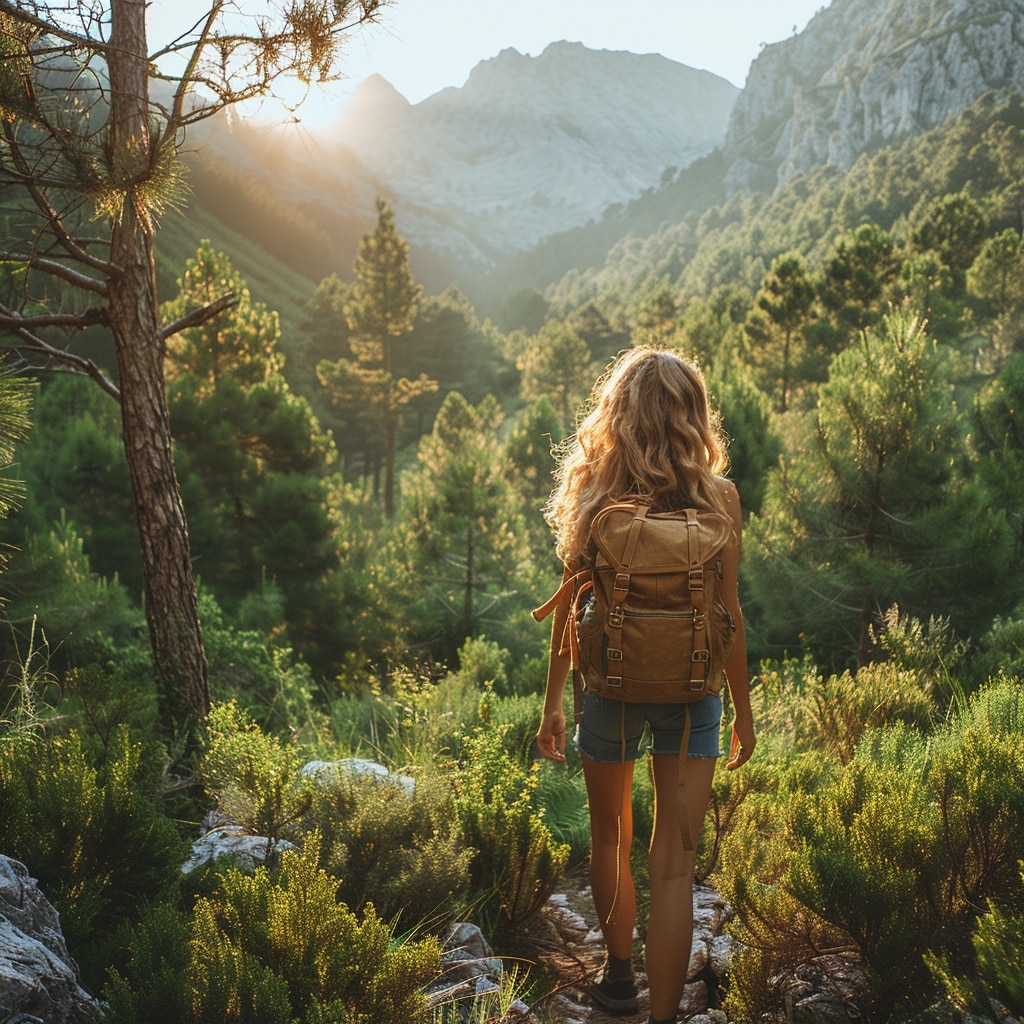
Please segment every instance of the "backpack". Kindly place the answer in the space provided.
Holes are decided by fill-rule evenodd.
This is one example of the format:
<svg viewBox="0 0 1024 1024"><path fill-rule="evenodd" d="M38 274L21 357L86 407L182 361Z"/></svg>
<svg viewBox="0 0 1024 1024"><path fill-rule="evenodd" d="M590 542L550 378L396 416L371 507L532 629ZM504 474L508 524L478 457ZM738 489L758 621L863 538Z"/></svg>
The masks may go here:
<svg viewBox="0 0 1024 1024"><path fill-rule="evenodd" d="M659 513L638 502L619 502L604 507L596 514L591 527L593 565L568 579L550 601L533 613L538 620L547 617L572 585L572 613L567 624L573 668L578 669L584 690L626 702L657 703L691 702L721 690L725 663L731 649L735 625L719 594L722 571L721 554L733 530L727 517L717 512L689 509Z"/></svg>
<svg viewBox="0 0 1024 1024"><path fill-rule="evenodd" d="M582 690L623 702L656 703L690 703L721 691L726 661L732 646L736 624L718 593L723 576L722 553L732 535L732 524L723 513L692 509L660 512L640 502L616 502L599 510L590 528L592 564L575 575L568 575L552 598L532 614L540 622L564 600L572 601L561 648L571 652L575 713L578 722L582 708ZM681 762L681 823L685 849L693 849L686 821ZM689 710L680 754L685 758L689 739Z"/></svg>

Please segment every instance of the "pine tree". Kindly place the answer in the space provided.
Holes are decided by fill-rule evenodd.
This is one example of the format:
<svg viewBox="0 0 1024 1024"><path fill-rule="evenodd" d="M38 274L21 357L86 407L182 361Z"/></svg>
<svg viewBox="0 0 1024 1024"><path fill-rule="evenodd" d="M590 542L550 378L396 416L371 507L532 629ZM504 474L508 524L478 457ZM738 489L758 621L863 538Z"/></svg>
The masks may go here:
<svg viewBox="0 0 1024 1024"><path fill-rule="evenodd" d="M759 369L766 385L778 395L777 407L782 413L787 410L793 385L793 374L800 366L807 350L803 329L811 320L815 297L814 288L799 253L790 253L776 258L763 281L744 329L751 344L752 361Z"/></svg>
<svg viewBox="0 0 1024 1024"><path fill-rule="evenodd" d="M400 582L404 593L412 597L419 621L414 630L445 659L453 658L465 639L483 633L486 620L492 634L500 631L503 620L509 620L509 603L528 574L529 549L518 497L509 481L509 468L496 434L502 417L495 398L488 396L475 408L456 392L447 394L430 433L420 441L417 466L405 476L401 541L408 576Z"/></svg>
<svg viewBox="0 0 1024 1024"><path fill-rule="evenodd" d="M0 330L22 355L36 363L57 363L93 378L120 405L125 456L128 463L143 563L145 611L159 684L162 727L167 735L183 735L189 745L209 706L208 668L202 638L188 533L175 467L164 383L166 339L215 315L235 298L228 293L173 324L160 320L154 252L160 214L181 199L185 190L178 153L188 127L244 99L268 95L284 75L311 84L338 77L335 68L347 30L375 18L386 0L338 0L328 5L288 0L248 24L235 18L234 6L218 2L157 55L147 46L146 5L138 0L109 0L88 4L0 1L0 185L12 199L18 230L7 235L20 241L2 253L2 260L23 272L28 286L0 297ZM82 328L97 325L110 329L117 361L117 383L91 360L74 351L70 338ZM173 90L167 99L150 96L150 79L158 74Z"/></svg>
<svg viewBox="0 0 1024 1024"><path fill-rule="evenodd" d="M757 594L767 628L780 643L798 645L800 633L822 663L836 670L874 659L874 635L884 628L884 613L893 605L925 622L931 616L949 616L954 628L965 633L986 628L994 614L1007 609L1007 581L1014 571L1016 538L1004 511L991 506L991 494L965 463L961 419L954 401L950 368L918 317L902 308L890 314L834 359L809 430L798 446L792 442L769 482L761 516L752 517L747 546L749 580Z"/></svg>
<svg viewBox="0 0 1024 1024"><path fill-rule="evenodd" d="M394 515L394 487L397 432L404 408L417 397L437 390L438 382L421 373L415 380L397 375L395 349L398 341L413 330L423 288L415 283L409 265L409 246L395 229L393 212L383 199L377 199L378 224L374 233L362 237L354 267L354 279L344 310L351 335L348 342L353 358L343 358L335 362L323 361L317 367L318 377L336 402L353 404L371 409L384 434L385 456L384 511L389 518Z"/></svg>

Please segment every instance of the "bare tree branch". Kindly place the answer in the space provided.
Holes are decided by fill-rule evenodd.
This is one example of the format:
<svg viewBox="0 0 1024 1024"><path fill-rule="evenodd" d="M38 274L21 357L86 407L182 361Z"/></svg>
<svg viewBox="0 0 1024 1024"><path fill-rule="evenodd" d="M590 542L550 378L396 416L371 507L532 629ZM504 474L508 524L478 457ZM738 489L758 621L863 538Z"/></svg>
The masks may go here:
<svg viewBox="0 0 1024 1024"><path fill-rule="evenodd" d="M44 314L24 316L15 311L0 305L0 328L17 329L37 329L47 327L69 327L77 329L84 329L91 326L106 325L110 322L106 309L91 309L82 313L54 314Z"/></svg>
<svg viewBox="0 0 1024 1024"><path fill-rule="evenodd" d="M74 46L99 52L104 52L106 48L105 44L98 40L72 32L58 25L54 22L44 20L29 11L21 3L12 3L7 0L0 0L0 13L6 14L20 23L28 24L37 29L44 35L61 39Z"/></svg>
<svg viewBox="0 0 1024 1024"><path fill-rule="evenodd" d="M164 340L173 335L187 329L200 326L221 312L238 304L239 298L235 293L229 293L206 306L191 312L171 323L163 326L160 333Z"/></svg>
<svg viewBox="0 0 1024 1024"><path fill-rule="evenodd" d="M21 253L5 251L0 251L0 263L5 262L24 263L36 269L61 279L72 285L105 297L109 294L107 282L89 276L73 269L55 260L48 259L28 253Z"/></svg>
<svg viewBox="0 0 1024 1024"><path fill-rule="evenodd" d="M175 91L171 119L172 126L184 123L183 119L184 101L200 58L208 40L213 31L214 24L223 6L222 1L218 0L211 9L206 19L199 39L194 46L187 66L178 87Z"/></svg>
<svg viewBox="0 0 1024 1024"><path fill-rule="evenodd" d="M92 360L52 346L25 328L9 329L9 333L19 339L19 344L0 344L0 351L10 351L23 357L27 353L37 354L70 367L77 372L89 377L95 381L103 391L120 403L121 394L119 389Z"/></svg>

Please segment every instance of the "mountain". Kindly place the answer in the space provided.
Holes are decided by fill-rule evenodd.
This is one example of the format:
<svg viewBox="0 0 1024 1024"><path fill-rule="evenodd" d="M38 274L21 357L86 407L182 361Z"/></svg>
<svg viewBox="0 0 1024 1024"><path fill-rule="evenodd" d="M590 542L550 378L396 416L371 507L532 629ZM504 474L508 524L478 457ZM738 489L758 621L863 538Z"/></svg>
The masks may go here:
<svg viewBox="0 0 1024 1024"><path fill-rule="evenodd" d="M289 127L271 128L254 120L220 117L190 132L196 185L237 176L238 185L218 188L196 198L214 211L239 207L244 190L258 189L290 204L298 216L339 237L337 272L347 273L354 255L352 228L371 229L376 196L383 195L394 206L399 230L411 243L414 270L428 288L442 289L463 272L477 275L514 254L526 252L547 236L598 220L610 206L627 203L721 144L738 89L723 78L679 64L659 55L588 49L580 43L560 42L533 58L510 48L476 66L462 88L448 88L414 105L378 74L360 83L349 105L327 131L289 135ZM236 208L231 226L253 238L259 216Z"/></svg>
<svg viewBox="0 0 1024 1024"><path fill-rule="evenodd" d="M332 132L359 160L372 178L385 183L401 215L402 231L412 241L480 262L530 248L549 234L583 225L614 203L625 203L662 181L667 170L681 168L720 145L738 89L724 79L653 54L590 50L578 43L553 43L535 58L509 48L474 69L463 87L446 89L413 106L379 75L363 82Z"/></svg>
<svg viewBox="0 0 1024 1024"><path fill-rule="evenodd" d="M766 192L818 164L828 164L847 171L861 154L925 131L968 107L988 91L1002 94L1024 91L1024 0L831 0L799 35L764 48L752 65L744 89L733 111L723 148L727 158L726 188Z"/></svg>
<svg viewBox="0 0 1024 1024"><path fill-rule="evenodd" d="M990 95L1024 94L1024 0L831 0L797 36L763 48L752 64L742 93L718 77L652 55L590 50L578 43L556 43L534 58L509 49L475 67L467 82L412 105L379 75L366 80L330 131L292 145L281 130L241 121L198 144L210 157L223 160L248 185L227 184L198 199L217 216L237 206L230 226L254 241L256 224L273 231L287 220L287 209L265 219L255 203L240 207L252 183L290 208L303 228L302 251L346 277L361 233L372 228L374 199L381 194L394 205L399 230L411 242L413 270L429 291L440 291L453 281L490 312L525 285L543 290L571 271L600 267L610 252L692 220L692 237L701 235L696 220L737 193L772 194L801 174L823 165L845 173L863 156L921 134ZM268 249L298 268L298 259L283 255L283 244Z"/></svg>

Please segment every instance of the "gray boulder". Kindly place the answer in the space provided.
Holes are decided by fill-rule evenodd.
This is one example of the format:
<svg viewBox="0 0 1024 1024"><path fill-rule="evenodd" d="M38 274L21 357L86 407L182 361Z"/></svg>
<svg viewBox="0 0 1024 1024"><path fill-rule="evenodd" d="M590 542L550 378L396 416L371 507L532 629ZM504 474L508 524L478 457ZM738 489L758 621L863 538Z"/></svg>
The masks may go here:
<svg viewBox="0 0 1024 1024"><path fill-rule="evenodd" d="M69 954L61 930L58 914L40 890L24 864L0 854L0 1021L24 1024L90 1024L99 1018L100 1004L79 984L77 968Z"/></svg>

